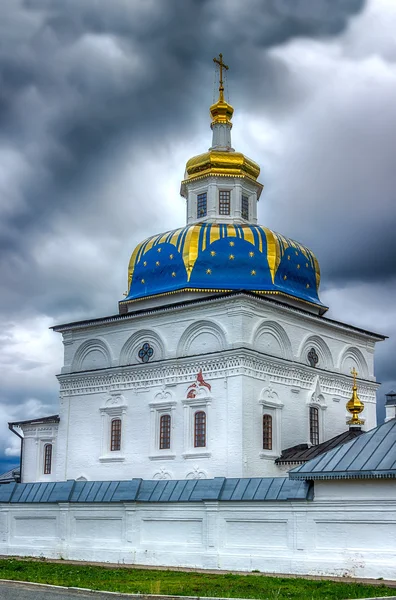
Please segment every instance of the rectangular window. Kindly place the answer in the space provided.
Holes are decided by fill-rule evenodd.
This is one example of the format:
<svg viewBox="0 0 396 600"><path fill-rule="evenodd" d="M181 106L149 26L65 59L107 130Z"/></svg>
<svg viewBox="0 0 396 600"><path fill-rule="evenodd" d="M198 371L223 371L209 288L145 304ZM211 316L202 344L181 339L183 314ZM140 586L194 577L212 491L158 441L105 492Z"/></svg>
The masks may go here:
<svg viewBox="0 0 396 600"><path fill-rule="evenodd" d="M203 411L197 411L194 416L194 447L206 447L206 413Z"/></svg>
<svg viewBox="0 0 396 600"><path fill-rule="evenodd" d="M171 416L168 414L161 416L160 421L160 443L159 445L160 449L170 449L171 431Z"/></svg>
<svg viewBox="0 0 396 600"><path fill-rule="evenodd" d="M267 414L263 414L263 449L266 450L272 450L272 419L271 415Z"/></svg>
<svg viewBox="0 0 396 600"><path fill-rule="evenodd" d="M219 214L222 215L230 215L230 191L226 191L222 190L224 191L219 191Z"/></svg>
<svg viewBox="0 0 396 600"><path fill-rule="evenodd" d="M249 220L249 200L248 196L243 195L242 197L241 212L242 219Z"/></svg>
<svg viewBox="0 0 396 600"><path fill-rule="evenodd" d="M310 430L310 441L312 445L319 445L319 408L311 406L309 410Z"/></svg>
<svg viewBox="0 0 396 600"><path fill-rule="evenodd" d="M111 445L110 447L111 451L119 451L121 448L121 419L113 419L111 422Z"/></svg>
<svg viewBox="0 0 396 600"><path fill-rule="evenodd" d="M198 194L197 199L197 218L202 218L206 216L207 214L207 194L206 192L204 193Z"/></svg>
<svg viewBox="0 0 396 600"><path fill-rule="evenodd" d="M44 474L51 474L52 462L52 444L46 444L44 447Z"/></svg>

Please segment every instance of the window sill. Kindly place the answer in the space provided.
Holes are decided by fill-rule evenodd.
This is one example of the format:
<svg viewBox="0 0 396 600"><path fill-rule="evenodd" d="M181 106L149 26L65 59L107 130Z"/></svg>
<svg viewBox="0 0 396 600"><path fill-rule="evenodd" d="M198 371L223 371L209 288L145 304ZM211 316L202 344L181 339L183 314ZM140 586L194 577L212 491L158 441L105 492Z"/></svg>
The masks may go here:
<svg viewBox="0 0 396 600"><path fill-rule="evenodd" d="M211 457L211 452L204 450L199 449L196 451L192 450L188 452L183 453L182 455L184 459L189 459L202 458Z"/></svg>
<svg viewBox="0 0 396 600"><path fill-rule="evenodd" d="M149 456L149 460L155 461L160 460L173 460L177 457L176 456L175 454L166 453L162 454L153 454Z"/></svg>
<svg viewBox="0 0 396 600"><path fill-rule="evenodd" d="M117 455L119 456L106 456L108 455L99 457L99 462L106 463L120 462L124 462L125 461L125 457L123 456Z"/></svg>
<svg viewBox="0 0 396 600"><path fill-rule="evenodd" d="M260 459L270 459L274 460L278 458L281 455L277 452L275 451L271 451L267 450L269 451L264 451L260 452L259 457L260 455Z"/></svg>

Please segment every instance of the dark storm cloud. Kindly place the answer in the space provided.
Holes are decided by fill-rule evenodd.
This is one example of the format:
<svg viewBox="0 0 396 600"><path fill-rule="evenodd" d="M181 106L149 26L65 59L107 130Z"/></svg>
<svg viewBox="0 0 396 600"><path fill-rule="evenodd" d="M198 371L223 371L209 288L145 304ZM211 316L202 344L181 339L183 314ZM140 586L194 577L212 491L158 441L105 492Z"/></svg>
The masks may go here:
<svg viewBox="0 0 396 600"><path fill-rule="evenodd" d="M128 147L147 149L193 133L207 116L200 106L207 103L213 72L212 57L221 49L233 64L233 87L237 96L244 94L247 86L262 86L265 78L272 84L263 88L268 102L279 107L279 99L294 95L281 93L290 85L287 71L282 82L278 73L283 65L276 65L259 51L300 36L331 36L340 33L346 26L350 17L362 10L364 2L359 0L318 0L313 7L311 0L250 0L242 4L236 0L220 1L143 0L139 1L114 0L110 3L91 0L72 0L56 3L51 0L9 0L2 5L0 60L0 160L2 150L11 166L3 188L0 182L4 212L0 227L1 262L7 289L3 299L9 311L16 308L18 295L29 293L30 304L50 314L67 312L67 307L86 308L86 300L81 301L80 277L72 274L65 290L65 273L51 276L52 294L48 293L49 279L32 251L33 246L43 244L43 237L54 235L54 222L67 214L76 225L88 213L101 211L92 195L106 170L109 177L116 177L123 150ZM114 212L125 210L114 197ZM130 225L140 227L137 215ZM130 202L138 204L140 199L135 196Z"/></svg>

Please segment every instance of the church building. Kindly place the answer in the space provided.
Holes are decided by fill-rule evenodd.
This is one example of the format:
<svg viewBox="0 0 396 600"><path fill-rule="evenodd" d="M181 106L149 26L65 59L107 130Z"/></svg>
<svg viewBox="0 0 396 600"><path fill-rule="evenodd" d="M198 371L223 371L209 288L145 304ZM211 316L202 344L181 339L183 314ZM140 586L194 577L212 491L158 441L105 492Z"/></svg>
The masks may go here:
<svg viewBox="0 0 396 600"><path fill-rule="evenodd" d="M264 196L258 164L231 146L233 107L224 99L224 73L228 68L221 55L215 61L219 68L219 100L210 107L212 138L209 150L188 159L180 192L186 203L186 224L171 231L156 233L130 250L127 296L118 302L118 314L53 327L63 338L65 360L58 377L60 385L59 415L8 424L22 439L21 482L0 487L0 501L11 510L9 519L22 519L30 502L46 527L51 522L47 542L10 535L19 525L6 525L0 553L31 554L33 545L46 555L133 562L296 572L341 572L351 535L332 535L332 566L319 550L310 563L304 554L315 542L304 538L315 498L322 497L326 526L320 530L324 544L340 519L330 515L331 496L318 492L328 486L315 480L337 478L337 472L321 472L322 456L366 444L367 432L376 427L375 344L385 337L326 317L327 308L319 298L320 268L314 253L304 245L257 223L257 206ZM372 531L390 515L364 514L365 531ZM228 534L223 540L217 514L223 508L235 515L225 520ZM394 413L380 435L395 436ZM361 496L348 482L339 498ZM142 503L151 501L149 514L134 521ZM230 541L231 536L242 536L250 534L245 546ZM380 493L395 502L394 490L385 486ZM165 544L176 544L175 554L164 556ZM279 556L272 564L265 562L262 545L267 547L267 557ZM369 510L379 511L374 493ZM364 574L376 573L376 566L365 569ZM381 544L382 534L378 533L374 544ZM395 556L395 544L389 540L390 548ZM352 477L346 465L342 472ZM366 524L372 518L373 530Z"/></svg>

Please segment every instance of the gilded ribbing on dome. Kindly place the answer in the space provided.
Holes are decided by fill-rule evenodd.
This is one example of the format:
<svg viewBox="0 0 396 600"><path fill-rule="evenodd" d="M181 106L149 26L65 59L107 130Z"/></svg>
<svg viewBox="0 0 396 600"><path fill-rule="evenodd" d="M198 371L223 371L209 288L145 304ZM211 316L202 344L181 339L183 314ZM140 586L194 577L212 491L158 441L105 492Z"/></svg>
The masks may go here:
<svg viewBox="0 0 396 600"><path fill-rule="evenodd" d="M289 297L294 296L304 301L322 306L317 295L320 276L317 270L317 261L312 252L302 245L262 226L245 224L213 223L198 223L150 237L136 247L131 257L128 276L128 299L132 299L185 290L200 291L228 291L234 289L244 289L260 293L271 293L284 294Z"/></svg>

